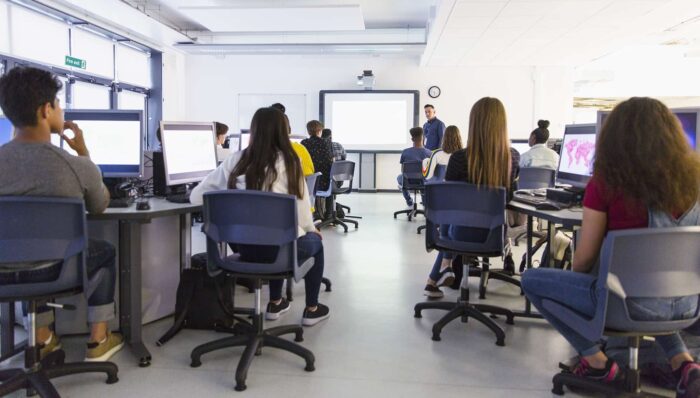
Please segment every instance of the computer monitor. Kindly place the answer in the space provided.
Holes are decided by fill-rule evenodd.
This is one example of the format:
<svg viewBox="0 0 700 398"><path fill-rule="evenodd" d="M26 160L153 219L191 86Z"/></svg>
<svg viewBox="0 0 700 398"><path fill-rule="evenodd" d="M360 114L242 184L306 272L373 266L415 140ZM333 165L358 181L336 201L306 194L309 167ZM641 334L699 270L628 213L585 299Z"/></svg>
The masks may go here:
<svg viewBox="0 0 700 398"><path fill-rule="evenodd" d="M700 108L675 108L671 110L679 120L686 136L690 144L693 149L700 150L697 144L700 128ZM597 132L600 132L604 122L610 113L610 111L598 111L597 118Z"/></svg>
<svg viewBox="0 0 700 398"><path fill-rule="evenodd" d="M143 170L143 112L139 110L72 110L64 110L64 120L76 122L83 132L85 143L90 153L90 158L100 169L104 178L114 178L141 177ZM66 143L61 142L62 148L72 154L77 155ZM63 133L70 136L71 132L67 130Z"/></svg>
<svg viewBox="0 0 700 398"><path fill-rule="evenodd" d="M241 129L240 138L240 150L246 149L248 147L250 139L250 130L248 129Z"/></svg>
<svg viewBox="0 0 700 398"><path fill-rule="evenodd" d="M678 118L687 137L692 148L700 151L700 147L698 147L697 143L700 136L700 108L676 108L671 110Z"/></svg>
<svg viewBox="0 0 700 398"><path fill-rule="evenodd" d="M167 185L171 186L201 181L212 171L217 168L215 125L211 122L206 123L196 122L173 122L161 121L161 132L165 181Z"/></svg>
<svg viewBox="0 0 700 398"><path fill-rule="evenodd" d="M527 139L511 139L511 148L513 148L517 150L520 155L521 155L526 152L530 149L530 146Z"/></svg>
<svg viewBox="0 0 700 398"><path fill-rule="evenodd" d="M13 139L13 126L11 122L7 118L0 116L0 146L1 146Z"/></svg>
<svg viewBox="0 0 700 398"><path fill-rule="evenodd" d="M557 172L557 183L570 185L576 188L585 188L592 175L595 155L596 135L596 124L581 124L577 125L566 125L561 150L560 161Z"/></svg>

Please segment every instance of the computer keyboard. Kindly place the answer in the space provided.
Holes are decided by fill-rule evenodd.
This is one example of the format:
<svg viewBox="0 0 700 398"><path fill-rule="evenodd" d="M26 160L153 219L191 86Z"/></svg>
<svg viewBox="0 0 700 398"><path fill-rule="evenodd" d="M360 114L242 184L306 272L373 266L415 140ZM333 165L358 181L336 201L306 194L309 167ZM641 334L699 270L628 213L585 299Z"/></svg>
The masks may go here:
<svg viewBox="0 0 700 398"><path fill-rule="evenodd" d="M187 193L175 194L171 194L166 197L166 200L170 202L177 203L190 203L190 194L188 191Z"/></svg>
<svg viewBox="0 0 700 398"><path fill-rule="evenodd" d="M129 207L132 202L132 198L111 198L109 202L108 208L124 208Z"/></svg>
<svg viewBox="0 0 700 398"><path fill-rule="evenodd" d="M535 205L543 203L547 201L546 197L538 196L533 195L520 192L515 192L514 197L513 195L513 200L518 202L531 205Z"/></svg>

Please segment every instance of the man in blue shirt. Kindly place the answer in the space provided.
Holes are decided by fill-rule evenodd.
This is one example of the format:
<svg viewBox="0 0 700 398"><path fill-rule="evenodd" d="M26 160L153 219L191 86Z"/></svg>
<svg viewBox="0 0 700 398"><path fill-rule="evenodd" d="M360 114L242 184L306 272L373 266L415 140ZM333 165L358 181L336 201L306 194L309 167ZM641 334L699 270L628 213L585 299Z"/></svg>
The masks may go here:
<svg viewBox="0 0 700 398"><path fill-rule="evenodd" d="M408 162L422 162L424 158L428 158L431 156L432 152L423 146L424 135L422 127L414 127L409 130L413 142L413 146L409 148L404 149L399 160L401 164ZM402 190L403 195L409 208L413 207L413 201L408 190L402 188L403 176L399 174L397 181Z"/></svg>
<svg viewBox="0 0 700 398"><path fill-rule="evenodd" d="M445 124L436 117L436 113L433 105L427 103L424 107L425 116L428 120L423 126L425 138L425 147L432 151L441 148L442 139L445 129Z"/></svg>

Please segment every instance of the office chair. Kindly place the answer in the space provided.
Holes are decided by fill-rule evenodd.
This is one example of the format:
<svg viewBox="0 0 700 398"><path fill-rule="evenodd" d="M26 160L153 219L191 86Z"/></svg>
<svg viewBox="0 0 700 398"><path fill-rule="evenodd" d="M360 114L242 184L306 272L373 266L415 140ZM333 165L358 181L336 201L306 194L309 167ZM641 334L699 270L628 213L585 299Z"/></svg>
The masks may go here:
<svg viewBox="0 0 700 398"><path fill-rule="evenodd" d="M65 353L60 349L39 360L39 347L36 340L36 314L38 303L85 292L86 296L90 294L89 287L97 285L88 283L85 253L87 246L87 230L84 203L80 198L0 197L0 264L38 262L47 263L59 268L57 279L47 282L12 283L0 285L0 302L28 301L28 342L25 352L25 368L0 370L0 397L21 389L35 391L44 398L61 397L49 380L53 378L84 373L106 373L108 384L116 383L118 368L112 362L76 363L64 363ZM49 303L50 307L56 308L75 309L71 306ZM105 275L99 271L93 278L92 283ZM16 271L15 275L18 280L24 271Z"/></svg>
<svg viewBox="0 0 700 398"><path fill-rule="evenodd" d="M305 178L309 193L311 205L313 207L315 203L316 193L318 186L318 177L322 174L319 172L310 175ZM292 279L291 277L287 279L286 288L286 295L289 302L293 301L292 283ZM326 292L330 292L332 285L331 281L327 278L322 278L322 283L324 284Z"/></svg>
<svg viewBox="0 0 700 398"><path fill-rule="evenodd" d="M422 169L422 161L409 161L401 164L402 168L402 189L412 191L414 197L412 209L407 209L394 212L394 218L396 219L399 214L407 214L409 222L418 215L425 215L424 210L418 209L418 204L417 195L424 192L425 188L425 180Z"/></svg>
<svg viewBox="0 0 700 398"><path fill-rule="evenodd" d="M444 181L445 179L446 170L447 166L438 164L435 169L432 177L427 180L431 182ZM422 225L417 228L417 234L421 235L421 231L426 229L426 225Z"/></svg>
<svg viewBox="0 0 700 398"><path fill-rule="evenodd" d="M555 182L556 170L546 168L528 167L526 168L521 168L520 171L518 181L518 189L526 189L531 190L536 189L551 188L555 186ZM514 244L517 246L519 242L522 238L527 236L527 232L522 232L513 239ZM540 239L546 237L546 234L535 230L532 235Z"/></svg>
<svg viewBox="0 0 700 398"><path fill-rule="evenodd" d="M629 367L625 369L625 386L600 383L573 375L564 365L560 365L564 370L553 378L553 394L564 395L563 386L575 387L612 396L653 396L641 391L639 370L637 362L640 339L644 336L658 336L682 330L694 324L700 317L698 311L692 318L670 321L641 321L630 318L627 300L631 298L662 298L700 295L700 245L700 227L648 228L608 232L601 250L600 263L595 291L597 306L591 318L555 301L544 299L542 305L551 314L592 341L600 340L603 335L629 337Z"/></svg>
<svg viewBox="0 0 700 398"><path fill-rule="evenodd" d="M483 257L483 263L487 264L489 258L502 256L505 245L505 188L487 189L463 182L431 182L426 184L426 233L425 244L428 252L435 249L471 257ZM511 311L504 308L488 305L469 303L468 279L469 271L465 263L460 288L460 298L456 303L428 301L416 304L414 309L416 318L421 318L422 311L428 309L438 309L448 311L444 317L432 326L433 341L441 341L440 335L443 328L454 319L460 318L463 323L469 318L473 318L488 327L497 336L496 345L505 346L505 334L502 328L484 313L506 316L508 324L513 324L514 315ZM459 227L462 233L469 235L470 240L453 240L446 231L438 231L441 226Z"/></svg>
<svg viewBox="0 0 700 398"><path fill-rule="evenodd" d="M326 191L317 191L317 197L331 198L330 205L331 211L330 216L317 225L318 229L331 225L341 225L344 229L346 234L348 230L346 223L353 224L358 230L358 222L347 218L340 218L336 210L335 201L337 195L352 193L355 163L351 161L335 161L332 165L330 173L330 182ZM336 183L338 182L343 183L340 187ZM345 185L346 181L348 185Z"/></svg>
<svg viewBox="0 0 700 398"><path fill-rule="evenodd" d="M203 230L207 238L207 270L212 276L223 272L232 277L243 277L253 279L255 288L255 308L251 323L238 323L247 329L245 333L213 341L196 347L191 353L191 367L201 367L201 356L209 352L230 347L245 347L236 371L236 391L242 391L246 389L247 372L255 355L259 355L263 347L277 348L296 354L306 361L305 371L314 371L314 356L312 352L298 344L278 337L287 334L294 334L297 342L303 341L303 331L301 325L287 325L263 330L263 308L261 302L262 280L285 279L293 277L298 283L315 263L313 258L307 259L303 264L298 264L296 243L297 237L297 223L296 200L295 196L257 191L235 190L208 192L204 196L204 221ZM243 245L258 245L275 246L279 248L274 263L257 263L242 261L238 254L222 258L220 243Z"/></svg>

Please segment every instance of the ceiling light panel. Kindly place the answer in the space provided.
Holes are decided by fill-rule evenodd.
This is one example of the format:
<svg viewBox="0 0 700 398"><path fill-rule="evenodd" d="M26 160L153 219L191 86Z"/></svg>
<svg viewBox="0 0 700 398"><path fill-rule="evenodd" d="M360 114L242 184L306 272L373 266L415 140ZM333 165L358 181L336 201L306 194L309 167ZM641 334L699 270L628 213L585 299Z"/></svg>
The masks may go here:
<svg viewBox="0 0 700 398"><path fill-rule="evenodd" d="M234 7L183 7L177 8L180 12L204 26L212 32L286 32L309 31L341 31L364 30L365 27L361 9L359 5L312 7L256 8Z"/></svg>

